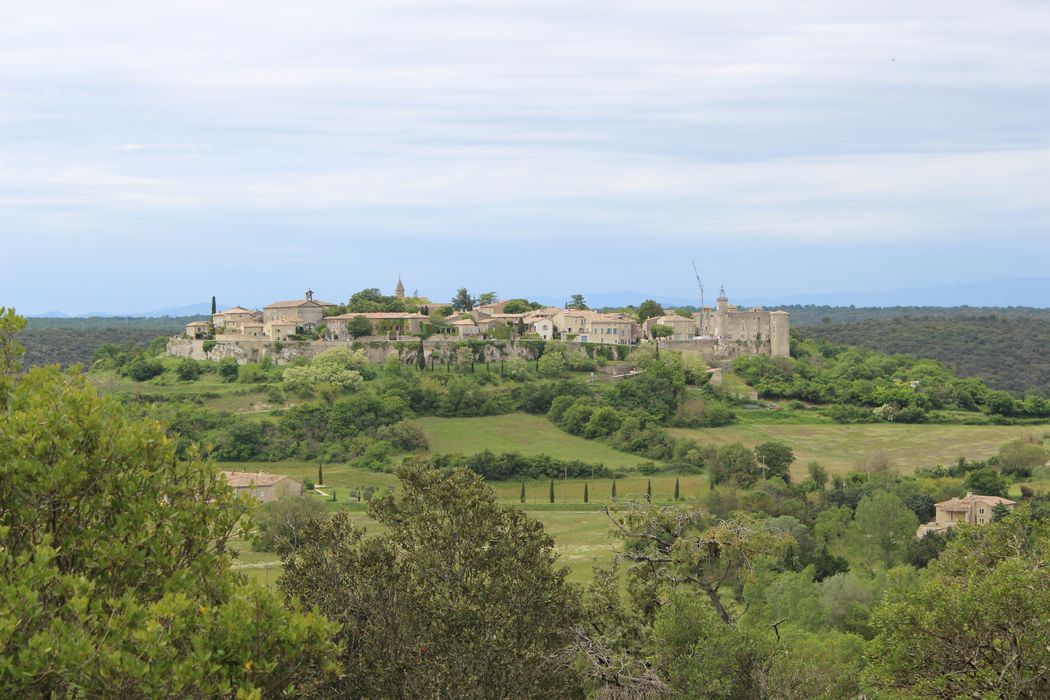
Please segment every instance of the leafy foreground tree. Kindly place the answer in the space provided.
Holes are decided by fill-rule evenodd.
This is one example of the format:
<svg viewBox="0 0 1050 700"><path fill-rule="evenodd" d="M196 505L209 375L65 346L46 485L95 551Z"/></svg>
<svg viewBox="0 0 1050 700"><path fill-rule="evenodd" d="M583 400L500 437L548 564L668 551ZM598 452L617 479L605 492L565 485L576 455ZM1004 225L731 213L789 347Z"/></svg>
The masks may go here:
<svg viewBox="0 0 1050 700"><path fill-rule="evenodd" d="M958 526L940 558L929 565L929 575L917 586L891 587L884 605L872 616L877 635L868 645L869 677L875 685L913 697L953 698L972 697L1032 699L1050 697L1050 580L1046 567L1050 556L1050 514L1045 505L1019 506L1012 514L987 526Z"/></svg>
<svg viewBox="0 0 1050 700"><path fill-rule="evenodd" d="M778 523L743 517L722 520L687 503L667 506L630 502L608 510L615 532L624 542L618 560L631 562L626 573L631 604L622 603L614 573L596 574L585 600L588 625L579 629L580 668L592 685L593 697L767 699L830 697L854 697L858 694L862 639L834 632L817 635L800 630L782 619L770 625L750 617L736 601L740 588L763 571L779 568L795 540Z"/></svg>
<svg viewBox="0 0 1050 700"><path fill-rule="evenodd" d="M284 571L279 585L286 594L312 602L328 617L343 624L339 637L344 676L325 685L317 697L364 697L550 698L567 696L574 677L562 654L581 612L578 594L565 581L567 569L556 567L552 538L520 509L496 504L494 494L477 475L465 470L439 471L419 462L399 468L402 486L396 499L390 495L372 501L368 512L390 531L366 538L344 513L310 524L298 550L282 552Z"/></svg>
<svg viewBox="0 0 1050 700"><path fill-rule="evenodd" d="M7 376L8 393L0 397L0 697L102 697L153 698L276 697L302 692L335 671L334 626L315 614L284 607L279 596L232 573L226 543L248 507L195 452L181 461L160 424L129 419L116 402L99 397L82 376L50 368L35 369L16 379Z"/></svg>

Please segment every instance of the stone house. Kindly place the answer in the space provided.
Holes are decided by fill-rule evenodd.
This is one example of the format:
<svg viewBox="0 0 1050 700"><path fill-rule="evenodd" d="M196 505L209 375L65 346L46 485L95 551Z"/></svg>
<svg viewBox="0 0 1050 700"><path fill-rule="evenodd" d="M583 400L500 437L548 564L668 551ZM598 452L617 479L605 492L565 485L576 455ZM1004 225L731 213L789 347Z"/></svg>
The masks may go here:
<svg viewBox="0 0 1050 700"><path fill-rule="evenodd" d="M350 338L347 327L348 322L355 317L361 316L369 320L373 329L372 335L395 337L422 333L424 323L429 323L429 317L417 312L368 312L366 313L350 313L326 317L324 321L327 328L329 337L336 340Z"/></svg>
<svg viewBox="0 0 1050 700"><path fill-rule="evenodd" d="M992 512L996 506L1002 504L1011 510L1017 505L1014 501L996 496L988 496L976 495L968 492L964 498L954 498L936 504L936 513L934 521L920 525L916 536L920 538L928 532L943 532L956 525L962 523L981 525L991 522Z"/></svg>
<svg viewBox="0 0 1050 700"><path fill-rule="evenodd" d="M238 334L242 333L244 324L254 322L262 322L262 315L258 312L238 306L231 308L213 315L212 321L217 333L226 334Z"/></svg>
<svg viewBox="0 0 1050 700"><path fill-rule="evenodd" d="M453 328L458 336L463 337L473 337L479 335L481 331L474 319L467 317L451 321L449 325Z"/></svg>
<svg viewBox="0 0 1050 700"><path fill-rule="evenodd" d="M264 307L262 319L264 323L276 321L293 321L298 328L309 329L315 328L323 322L324 316L324 309L335 307L335 304L314 299L312 290L307 290L304 299L300 300L282 301L274 302Z"/></svg>
<svg viewBox="0 0 1050 700"><path fill-rule="evenodd" d="M563 339L589 343L626 345L634 343L639 335L637 322L632 318L623 314L605 314L590 310L556 309L551 320Z"/></svg>
<svg viewBox="0 0 1050 700"><path fill-rule="evenodd" d="M207 337L210 331L210 324L206 321L194 321L187 324L185 328L186 336L192 339L199 339Z"/></svg>
<svg viewBox="0 0 1050 700"><path fill-rule="evenodd" d="M222 475L238 495L245 493L263 503L273 501L282 496L288 495L297 496L303 493L302 483L285 475L272 474L261 472L221 471Z"/></svg>
<svg viewBox="0 0 1050 700"><path fill-rule="evenodd" d="M667 338L671 340L689 340L693 338L697 335L697 320L694 318L689 318L674 314L648 318L643 325L645 336L651 338L653 326L660 325L668 326L673 330L672 335Z"/></svg>

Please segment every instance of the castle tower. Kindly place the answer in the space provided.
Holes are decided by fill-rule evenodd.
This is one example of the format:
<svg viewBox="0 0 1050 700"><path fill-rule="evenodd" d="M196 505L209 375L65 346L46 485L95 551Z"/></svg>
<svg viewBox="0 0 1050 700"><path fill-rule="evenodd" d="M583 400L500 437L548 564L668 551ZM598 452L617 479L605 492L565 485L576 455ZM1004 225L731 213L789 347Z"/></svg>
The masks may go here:
<svg viewBox="0 0 1050 700"><path fill-rule="evenodd" d="M726 292L723 284L721 287L720 292L717 298L716 303L716 310L722 312L728 311L728 300Z"/></svg>
<svg viewBox="0 0 1050 700"><path fill-rule="evenodd" d="M405 288L399 275L395 289L395 297L402 300L405 296Z"/></svg>
<svg viewBox="0 0 1050 700"><path fill-rule="evenodd" d="M771 355L775 357L788 357L790 354L790 313L778 310L770 313L770 345Z"/></svg>
<svg viewBox="0 0 1050 700"><path fill-rule="evenodd" d="M307 301L313 301L313 293L312 289L308 289L307 291L306 289L305 296Z"/></svg>

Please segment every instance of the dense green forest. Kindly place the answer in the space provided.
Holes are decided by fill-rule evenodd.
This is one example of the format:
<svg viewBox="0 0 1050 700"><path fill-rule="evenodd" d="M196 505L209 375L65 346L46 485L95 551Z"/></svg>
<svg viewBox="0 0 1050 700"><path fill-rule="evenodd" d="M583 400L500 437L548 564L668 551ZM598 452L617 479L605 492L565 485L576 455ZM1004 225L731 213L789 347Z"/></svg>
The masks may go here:
<svg viewBox="0 0 1050 700"><path fill-rule="evenodd" d="M1041 315L1010 315L1007 310L995 310L1000 313L977 316L971 315L876 318L844 323L820 323L797 328L797 332L804 337L829 341L833 343L863 347L889 354L904 353L939 360L963 377L979 377L995 388L1007 390L1023 395L1026 391L1036 390L1050 397L1050 310L1039 310Z"/></svg>
<svg viewBox="0 0 1050 700"><path fill-rule="evenodd" d="M1050 322L1050 308L1016 307L927 307L923 306L869 307L806 305L789 305L774 307L791 313L791 323L793 327L809 326L826 323L847 323L870 320L885 320L905 318L940 318L945 319L997 317L1011 319L1039 319Z"/></svg>
<svg viewBox="0 0 1050 700"><path fill-rule="evenodd" d="M49 364L59 364L64 367L79 363L85 367L89 366L96 351L105 344L129 344L138 347L145 347L158 336L169 336L181 333L189 322L203 317L93 317L89 318L27 318L27 326L21 335L21 341L25 348L24 362L26 366L41 366Z"/></svg>

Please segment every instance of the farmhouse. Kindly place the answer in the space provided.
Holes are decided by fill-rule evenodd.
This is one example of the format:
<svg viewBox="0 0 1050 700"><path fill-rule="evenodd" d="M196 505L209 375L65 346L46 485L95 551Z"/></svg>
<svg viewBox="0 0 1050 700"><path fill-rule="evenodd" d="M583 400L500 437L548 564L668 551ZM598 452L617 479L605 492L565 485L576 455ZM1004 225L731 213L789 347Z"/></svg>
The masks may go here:
<svg viewBox="0 0 1050 700"><path fill-rule="evenodd" d="M954 498L936 504L936 515L934 521L920 525L916 536L920 538L928 532L943 532L958 524L963 523L981 525L991 522L993 509L1001 504L1011 511L1014 507L1016 502L996 496L985 496L968 493L964 498Z"/></svg>
<svg viewBox="0 0 1050 700"><path fill-rule="evenodd" d="M669 326L672 330L672 334L669 337L670 340L689 340L693 338L697 335L697 320L694 318L685 317L675 314L647 318L644 324L644 332L647 337L652 338L652 328L657 325Z"/></svg>
<svg viewBox="0 0 1050 700"><path fill-rule="evenodd" d="M272 474L261 472L222 471L221 474L238 495L245 493L253 497L260 502L269 502L286 495L301 495L303 490L301 483L285 475Z"/></svg>

